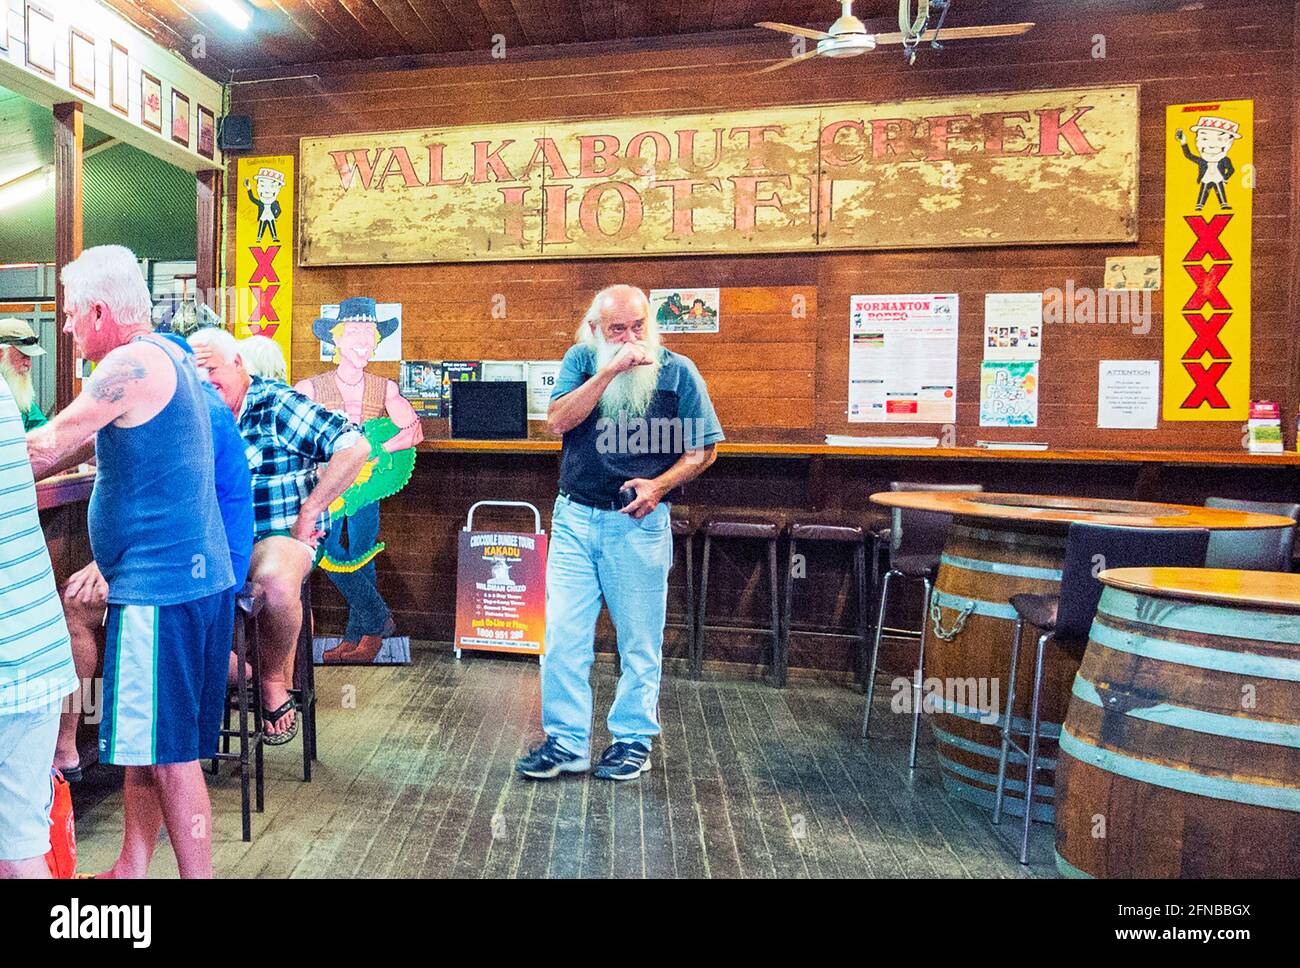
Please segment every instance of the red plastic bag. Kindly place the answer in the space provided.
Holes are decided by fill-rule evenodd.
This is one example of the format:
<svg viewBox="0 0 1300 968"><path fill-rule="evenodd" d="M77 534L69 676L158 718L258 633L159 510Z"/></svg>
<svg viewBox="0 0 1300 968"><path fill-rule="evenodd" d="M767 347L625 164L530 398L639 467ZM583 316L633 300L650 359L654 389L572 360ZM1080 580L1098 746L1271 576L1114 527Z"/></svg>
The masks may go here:
<svg viewBox="0 0 1300 968"><path fill-rule="evenodd" d="M50 836L51 848L45 858L52 877L56 879L73 879L76 872L76 847L75 824L70 786L58 769L53 769L51 779L53 795L50 819Z"/></svg>

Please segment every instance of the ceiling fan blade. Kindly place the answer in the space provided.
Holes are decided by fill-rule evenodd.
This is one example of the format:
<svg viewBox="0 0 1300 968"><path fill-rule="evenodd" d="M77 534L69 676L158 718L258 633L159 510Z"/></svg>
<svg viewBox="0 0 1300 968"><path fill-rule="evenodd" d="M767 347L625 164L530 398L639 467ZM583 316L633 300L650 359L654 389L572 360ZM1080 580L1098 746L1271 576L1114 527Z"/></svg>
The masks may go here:
<svg viewBox="0 0 1300 968"><path fill-rule="evenodd" d="M939 36L942 41L1013 36L1024 34L1037 25L1031 22L1024 23L971 27L944 28ZM904 34L897 32L875 35L876 45L903 44ZM936 32L932 29L926 31L919 42L923 43L933 41Z"/></svg>
<svg viewBox="0 0 1300 968"><path fill-rule="evenodd" d="M830 39L832 35L825 32L774 22L762 22L755 24L756 27L763 28L816 40Z"/></svg>
<svg viewBox="0 0 1300 968"><path fill-rule="evenodd" d="M818 52L814 49L794 57L785 58L772 65L755 72L755 74L762 74L785 69L803 61L810 59L817 56Z"/></svg>

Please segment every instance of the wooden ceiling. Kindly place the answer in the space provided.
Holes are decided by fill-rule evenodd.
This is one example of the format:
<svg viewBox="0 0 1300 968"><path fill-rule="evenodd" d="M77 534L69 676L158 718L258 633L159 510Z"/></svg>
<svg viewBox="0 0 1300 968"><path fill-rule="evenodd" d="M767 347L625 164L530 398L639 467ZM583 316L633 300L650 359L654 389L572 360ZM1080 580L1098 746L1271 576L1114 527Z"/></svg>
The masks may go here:
<svg viewBox="0 0 1300 968"><path fill-rule="evenodd" d="M220 80L273 73L291 65L316 65L368 59L488 52L499 35L508 47L529 47L731 31L769 20L824 29L839 15L839 0L240 0L253 15L248 31L238 30L221 17L206 0L102 0L207 74ZM854 13L873 26L896 31L898 0L855 0ZM998 0L954 0L948 21L952 25L993 22Z"/></svg>

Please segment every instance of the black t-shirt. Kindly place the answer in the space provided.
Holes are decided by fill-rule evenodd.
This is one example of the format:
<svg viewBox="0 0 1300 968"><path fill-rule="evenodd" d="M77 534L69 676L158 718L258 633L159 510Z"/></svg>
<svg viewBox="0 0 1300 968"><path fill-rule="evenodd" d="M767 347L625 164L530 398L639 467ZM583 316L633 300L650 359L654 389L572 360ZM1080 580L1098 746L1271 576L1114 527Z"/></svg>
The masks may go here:
<svg viewBox="0 0 1300 968"><path fill-rule="evenodd" d="M560 489L580 502L600 506L616 502L622 483L634 478L653 479L667 470L685 453L725 440L704 382L692 360L664 349L654 395L644 416L635 418L622 413L610 418L602 414L599 403L583 422L563 435ZM596 374L596 354L590 347L578 343L566 353L550 399L555 400L576 389ZM675 492L665 496L666 502L675 499Z"/></svg>

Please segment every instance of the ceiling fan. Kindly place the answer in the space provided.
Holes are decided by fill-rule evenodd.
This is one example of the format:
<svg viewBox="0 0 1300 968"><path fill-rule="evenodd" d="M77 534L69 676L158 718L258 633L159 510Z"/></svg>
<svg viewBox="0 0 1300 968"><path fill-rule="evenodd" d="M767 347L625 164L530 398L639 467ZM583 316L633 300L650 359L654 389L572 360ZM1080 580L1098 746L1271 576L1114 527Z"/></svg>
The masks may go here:
<svg viewBox="0 0 1300 968"><path fill-rule="evenodd" d="M953 0L917 0L917 12L912 14L912 0L900 0L899 9L900 32L873 35L852 12L852 0L841 0L841 16L825 32L774 22L759 22L755 26L818 41L815 47L756 72L763 73L784 69L814 57L842 58L856 56L884 45L900 45L909 64L914 63L919 45L928 40L934 49L941 49L940 31L946 40L958 40L1013 36L1025 33L1034 27L1034 22L944 29L944 21ZM932 11L939 14L934 28L929 27Z"/></svg>

